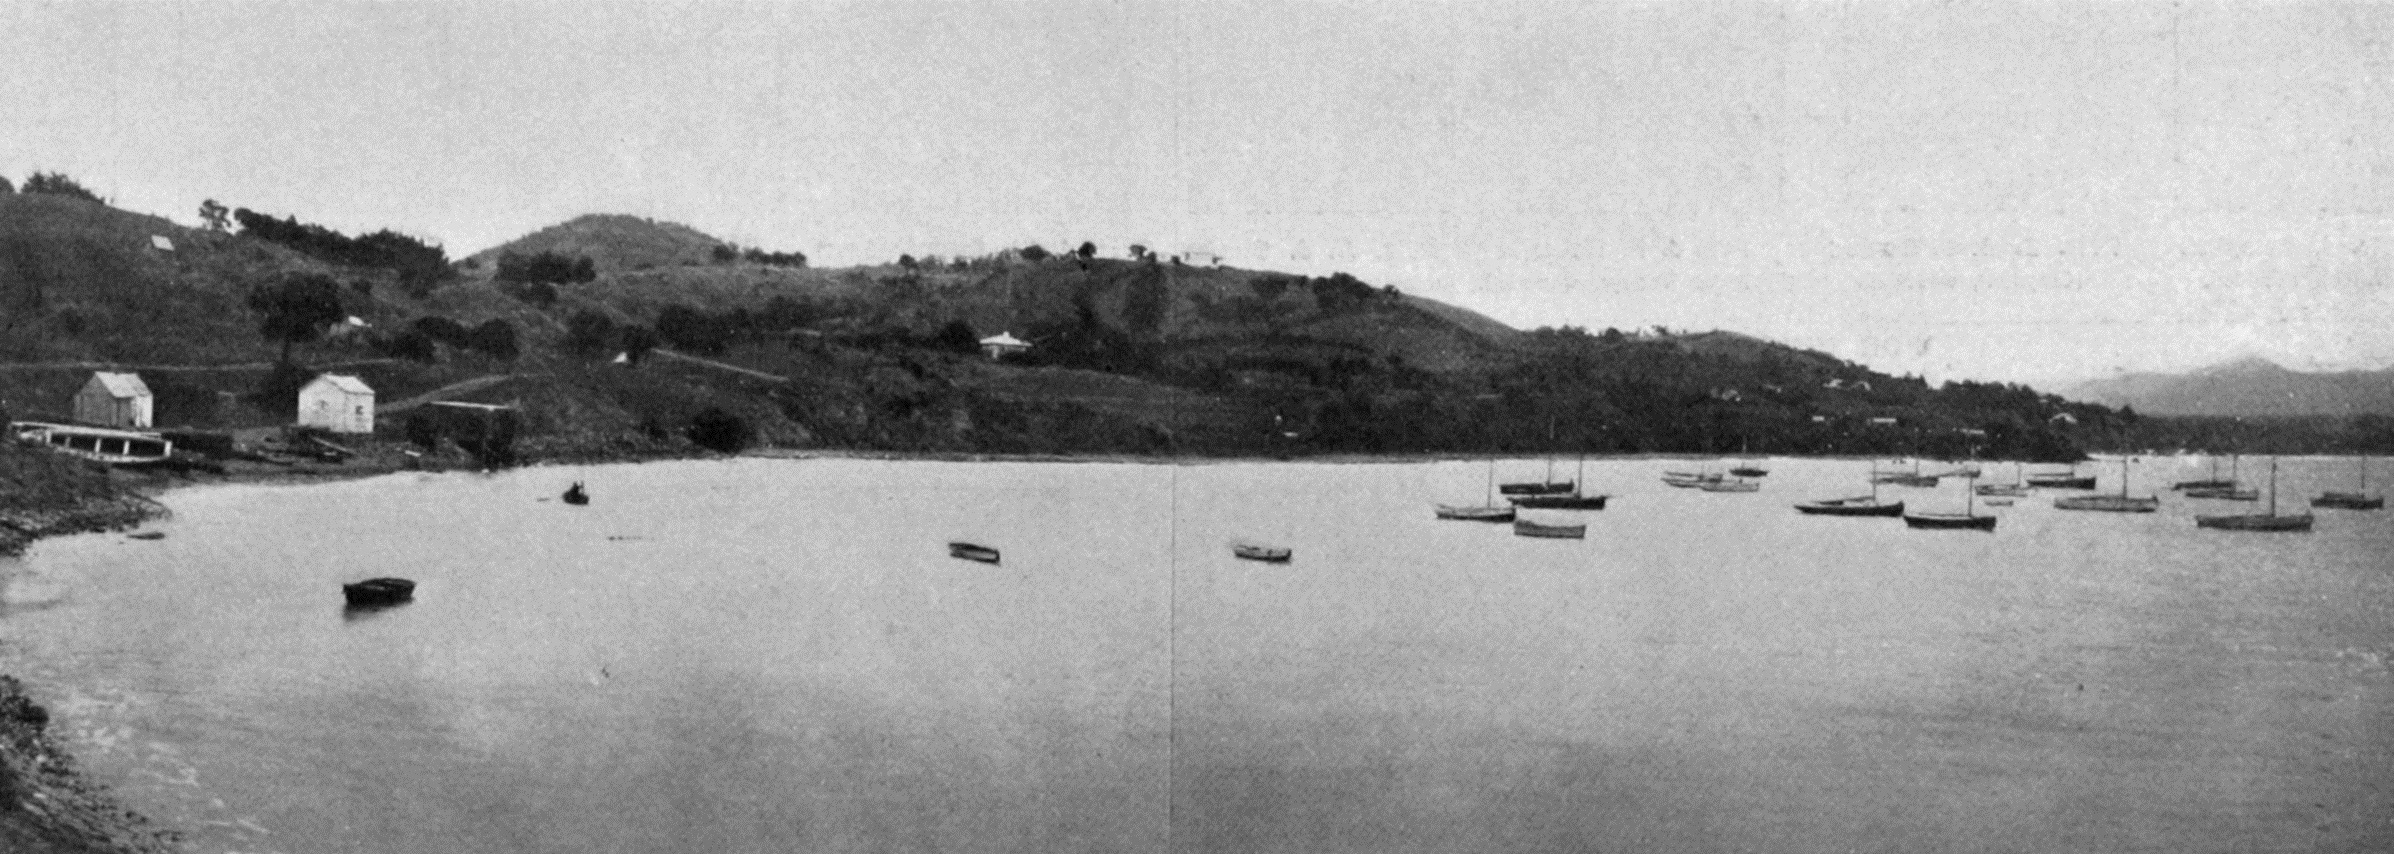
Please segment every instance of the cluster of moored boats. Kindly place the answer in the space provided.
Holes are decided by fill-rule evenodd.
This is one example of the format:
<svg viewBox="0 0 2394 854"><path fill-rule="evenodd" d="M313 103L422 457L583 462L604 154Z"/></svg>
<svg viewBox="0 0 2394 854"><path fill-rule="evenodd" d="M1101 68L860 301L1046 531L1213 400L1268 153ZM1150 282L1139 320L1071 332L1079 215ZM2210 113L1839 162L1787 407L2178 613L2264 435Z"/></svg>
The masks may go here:
<svg viewBox="0 0 2394 854"><path fill-rule="evenodd" d="M1489 467L1489 498L1482 506L1437 505L1433 507L1437 518L1447 520L1510 523L1516 536L1553 539L1584 539L1587 525L1520 518L1520 509L1593 511L1604 509L1610 495L1584 493L1584 456L1579 463L1579 471L1571 481L1554 480L1550 459L1547 476L1543 481L1495 483L1493 459ZM1494 500L1500 493L1507 502L1501 505Z"/></svg>

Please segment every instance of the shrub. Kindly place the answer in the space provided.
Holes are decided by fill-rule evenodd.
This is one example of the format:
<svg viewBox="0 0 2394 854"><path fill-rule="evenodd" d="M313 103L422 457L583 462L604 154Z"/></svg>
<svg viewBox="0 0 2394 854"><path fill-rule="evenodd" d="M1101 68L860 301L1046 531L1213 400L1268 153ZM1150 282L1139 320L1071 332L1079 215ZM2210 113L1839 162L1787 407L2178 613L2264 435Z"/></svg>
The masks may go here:
<svg viewBox="0 0 2394 854"><path fill-rule="evenodd" d="M979 336L972 326L964 320L959 319L949 322L933 335L931 342L934 347L948 351L968 354L977 352L979 345Z"/></svg>
<svg viewBox="0 0 2394 854"><path fill-rule="evenodd" d="M604 355L614 345L616 334L615 323L607 316L585 308L575 313L566 323L566 334L561 345L569 353L586 356Z"/></svg>
<svg viewBox="0 0 2394 854"><path fill-rule="evenodd" d="M413 324L414 329L432 340L455 347L463 348L469 346L470 330L457 321L438 315L431 315L416 320Z"/></svg>
<svg viewBox="0 0 2394 854"><path fill-rule="evenodd" d="M686 432L687 436L695 445L724 453L736 453L746 448L753 439L753 430L745 420L722 409L710 407L694 416Z"/></svg>
<svg viewBox="0 0 2394 854"><path fill-rule="evenodd" d="M503 319L492 319L473 328L469 334L468 347L499 359L511 359L519 355L517 335L513 326Z"/></svg>
<svg viewBox="0 0 2394 854"><path fill-rule="evenodd" d="M1042 261L1050 257L1050 253L1038 244L1032 244L1021 249L1019 254L1024 260L1035 262Z"/></svg>
<svg viewBox="0 0 2394 854"><path fill-rule="evenodd" d="M397 334L378 339L375 346L377 350L387 356L429 364L437 361L437 348L433 340L420 331L409 328Z"/></svg>
<svg viewBox="0 0 2394 854"><path fill-rule="evenodd" d="M31 194L45 194L67 196L105 204L103 198L62 173L41 173L37 172L27 178L23 186L23 192Z"/></svg>

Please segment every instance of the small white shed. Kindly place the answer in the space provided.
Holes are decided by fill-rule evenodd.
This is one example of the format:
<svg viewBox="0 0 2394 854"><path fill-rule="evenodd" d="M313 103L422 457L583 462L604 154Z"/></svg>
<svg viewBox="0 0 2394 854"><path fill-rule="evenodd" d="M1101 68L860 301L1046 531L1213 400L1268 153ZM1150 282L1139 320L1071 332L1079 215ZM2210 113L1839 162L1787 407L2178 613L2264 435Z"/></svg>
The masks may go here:
<svg viewBox="0 0 2394 854"><path fill-rule="evenodd" d="M978 343L983 352L991 359L997 359L1007 355L1026 351L1032 347L1030 343L1016 338L1008 332L1001 333L981 339Z"/></svg>
<svg viewBox="0 0 2394 854"><path fill-rule="evenodd" d="M152 426L154 401L151 392L136 373L96 372L73 398L74 420L92 425L129 428L147 428Z"/></svg>
<svg viewBox="0 0 2394 854"><path fill-rule="evenodd" d="M299 391L297 425L305 427L316 427L340 433L372 433L374 424L375 392L355 376L327 373L318 376Z"/></svg>

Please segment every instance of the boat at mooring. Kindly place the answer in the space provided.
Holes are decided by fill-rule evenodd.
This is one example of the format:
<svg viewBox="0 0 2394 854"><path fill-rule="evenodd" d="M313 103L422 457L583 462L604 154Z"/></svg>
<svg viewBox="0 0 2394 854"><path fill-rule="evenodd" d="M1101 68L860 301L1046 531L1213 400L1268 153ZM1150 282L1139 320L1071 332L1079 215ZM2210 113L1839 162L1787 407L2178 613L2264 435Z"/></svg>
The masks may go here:
<svg viewBox="0 0 2394 854"><path fill-rule="evenodd" d="M2293 515L2277 515L2275 498L2277 466L2276 460L2272 458L2268 488L2268 503L2266 512L2258 514L2198 515L2195 520L2198 527L2225 530L2292 532L2313 530L2313 516L2309 514Z"/></svg>
<svg viewBox="0 0 2394 854"><path fill-rule="evenodd" d="M997 549L973 543L960 541L950 541L948 547L951 557L992 564L1000 564L1000 554Z"/></svg>
<svg viewBox="0 0 2394 854"><path fill-rule="evenodd" d="M1513 524L1515 534L1524 537L1581 539L1585 537L1586 524L1565 525L1540 523L1529 520L1516 520Z"/></svg>
<svg viewBox="0 0 2394 854"><path fill-rule="evenodd" d="M355 607L367 607L396 604L412 599L412 592L416 585L412 580L393 577L380 577L343 585L342 589L347 605Z"/></svg>

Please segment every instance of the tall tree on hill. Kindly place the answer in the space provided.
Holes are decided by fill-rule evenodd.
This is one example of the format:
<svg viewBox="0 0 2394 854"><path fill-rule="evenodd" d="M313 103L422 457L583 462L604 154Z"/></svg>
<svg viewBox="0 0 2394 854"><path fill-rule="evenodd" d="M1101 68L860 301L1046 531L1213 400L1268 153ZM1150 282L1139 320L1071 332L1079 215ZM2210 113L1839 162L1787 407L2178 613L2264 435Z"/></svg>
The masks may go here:
<svg viewBox="0 0 2394 854"><path fill-rule="evenodd" d="M264 337L281 345L279 363L288 365L293 345L315 341L332 325L341 322L346 315L339 300L339 285L328 276L314 273L290 274L276 283L255 288L248 295L247 306L261 314L261 332Z"/></svg>
<svg viewBox="0 0 2394 854"><path fill-rule="evenodd" d="M203 201L199 209L199 215L206 229L217 232L226 232L230 230L230 209L211 198Z"/></svg>

